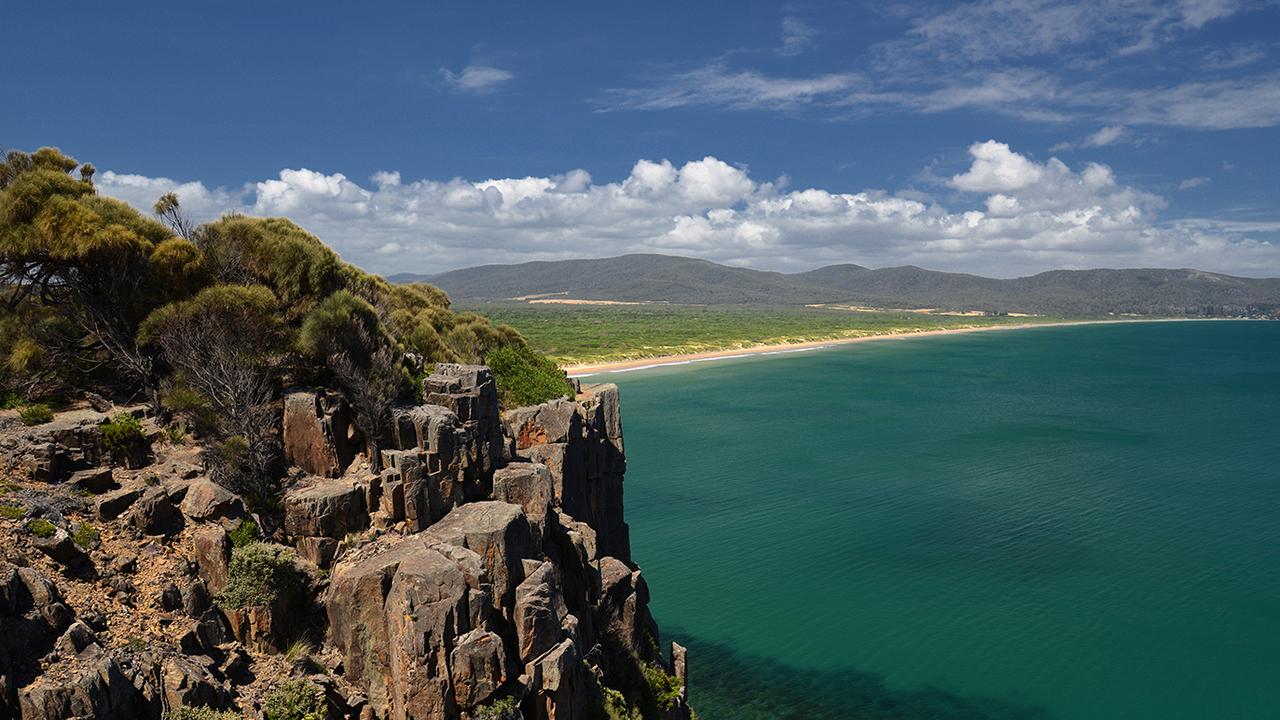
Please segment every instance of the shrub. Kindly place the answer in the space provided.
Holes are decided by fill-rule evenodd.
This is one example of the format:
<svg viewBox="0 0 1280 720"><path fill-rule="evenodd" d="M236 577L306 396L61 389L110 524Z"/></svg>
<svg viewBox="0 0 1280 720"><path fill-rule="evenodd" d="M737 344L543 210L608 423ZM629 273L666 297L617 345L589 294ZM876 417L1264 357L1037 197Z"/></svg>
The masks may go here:
<svg viewBox="0 0 1280 720"><path fill-rule="evenodd" d="M26 511L23 507L5 504L0 504L0 517L12 520L17 520L25 516Z"/></svg>
<svg viewBox="0 0 1280 720"><path fill-rule="evenodd" d="M0 399L0 409L9 410L16 409L23 405L24 403L21 397L13 393L9 393L4 395L2 399Z"/></svg>
<svg viewBox="0 0 1280 720"><path fill-rule="evenodd" d="M655 701L661 709L668 710L678 706L682 684L678 678L669 674L661 667L653 663L644 663L641 668L643 676Z"/></svg>
<svg viewBox="0 0 1280 720"><path fill-rule="evenodd" d="M114 459L118 461L128 457L145 442L141 421L126 413L122 413L111 420L102 424L100 428L102 433L104 447L109 455Z"/></svg>
<svg viewBox="0 0 1280 720"><path fill-rule="evenodd" d="M48 538L53 536L56 531L56 527L48 520L42 518L38 518L29 521L26 525L27 530L38 537L43 538Z"/></svg>
<svg viewBox="0 0 1280 720"><path fill-rule="evenodd" d="M497 700L488 705L477 708L472 714L473 720L521 720L518 702L513 697L506 697Z"/></svg>
<svg viewBox="0 0 1280 720"><path fill-rule="evenodd" d="M229 538L233 548L243 548L255 542L258 534L256 523L251 519L245 519L233 530L229 534Z"/></svg>
<svg viewBox="0 0 1280 720"><path fill-rule="evenodd" d="M19 416L23 423L30 426L47 423L53 421L53 413L51 408L47 404L41 403L23 405L19 410Z"/></svg>
<svg viewBox="0 0 1280 720"><path fill-rule="evenodd" d="M301 578L294 564L294 555L286 548L278 545L263 543L252 543L234 550L230 564L227 585L215 598L215 602L226 611L251 606L267 605L280 597L300 594L303 588Z"/></svg>
<svg viewBox="0 0 1280 720"><path fill-rule="evenodd" d="M564 372L554 362L525 346L507 345L488 352L484 359L493 371L501 399L506 407L514 407L537 404L568 395L572 391Z"/></svg>
<svg viewBox="0 0 1280 720"><path fill-rule="evenodd" d="M99 532L91 525L87 523L80 523L76 528L72 538L75 544L85 549L90 549L97 546L99 539Z"/></svg>
<svg viewBox="0 0 1280 720"><path fill-rule="evenodd" d="M327 716L322 689L306 680L293 680L276 685L267 695L264 710L265 720L325 720Z"/></svg>
<svg viewBox="0 0 1280 720"><path fill-rule="evenodd" d="M165 716L165 720L241 720L242 716L239 712L232 710L219 711L208 707L193 707L183 706L170 710Z"/></svg>

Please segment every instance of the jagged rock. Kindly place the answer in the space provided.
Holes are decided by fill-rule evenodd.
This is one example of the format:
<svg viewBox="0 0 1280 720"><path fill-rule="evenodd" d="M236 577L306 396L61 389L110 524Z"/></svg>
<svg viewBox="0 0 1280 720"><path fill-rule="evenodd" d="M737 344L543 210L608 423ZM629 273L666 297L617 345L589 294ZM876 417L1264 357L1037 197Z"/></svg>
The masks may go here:
<svg viewBox="0 0 1280 720"><path fill-rule="evenodd" d="M681 686L679 697L681 705L686 705L688 698L688 680L687 657L687 648L672 641L671 646L671 663L674 676L680 681Z"/></svg>
<svg viewBox="0 0 1280 720"><path fill-rule="evenodd" d="M580 419L575 402L561 399L539 405L514 409L506 414L505 419L514 436L517 450L523 450L534 446L568 442L581 436Z"/></svg>
<svg viewBox="0 0 1280 720"><path fill-rule="evenodd" d="M457 416L465 433L461 463L465 478L471 483L484 482L502 459L505 443L502 429L496 383L490 369L482 365L437 364L435 371L425 379L423 384L424 400L427 405L437 405L447 408Z"/></svg>
<svg viewBox="0 0 1280 720"><path fill-rule="evenodd" d="M71 624L57 642L56 649L60 655L67 657L75 657L91 647L96 647L101 650L97 643L96 637L88 625L78 620Z"/></svg>
<svg viewBox="0 0 1280 720"><path fill-rule="evenodd" d="M82 549L74 543L71 537L65 529L58 527L50 537L33 536L32 543L34 547L54 560L64 565L74 565L83 562L87 557Z"/></svg>
<svg viewBox="0 0 1280 720"><path fill-rule="evenodd" d="M232 636L244 646L256 649L261 652L277 653L282 652L293 638L292 634L298 620L297 613L299 608L293 607L294 599L282 594L266 605L249 606L229 611L225 614Z"/></svg>
<svg viewBox="0 0 1280 720"><path fill-rule="evenodd" d="M182 596L181 592L175 584L169 582L160 592L157 598L157 603L163 611L171 611L179 609L182 605Z"/></svg>
<svg viewBox="0 0 1280 720"><path fill-rule="evenodd" d="M210 607L211 599L205 584L203 580L195 580L185 585L180 591L181 605L186 615L192 618L198 618Z"/></svg>
<svg viewBox="0 0 1280 720"><path fill-rule="evenodd" d="M192 549L198 568L199 573L210 591L215 594L221 591L227 583L232 546L228 534L221 526L207 525L196 529L192 536Z"/></svg>
<svg viewBox="0 0 1280 720"><path fill-rule="evenodd" d="M549 650L561 641L562 619L569 615L560 592L558 574L552 562L544 562L517 587L512 620L515 626L519 656L522 663L527 663Z"/></svg>
<svg viewBox="0 0 1280 720"><path fill-rule="evenodd" d="M606 628L633 653L640 657L650 657L653 651L650 636L656 645L658 638L657 628L648 611L649 594L647 586L639 570L634 570L617 558L603 557L598 565L600 594L599 609L601 620L599 627Z"/></svg>
<svg viewBox="0 0 1280 720"><path fill-rule="evenodd" d="M151 487L146 490L131 510L131 523L146 535L166 535L176 531L181 526L181 516L170 500L164 489L160 487Z"/></svg>
<svg viewBox="0 0 1280 720"><path fill-rule="evenodd" d="M207 668L192 657L174 656L165 659L162 665L163 691L167 706L173 708L184 706L199 707L224 708L230 703L230 694Z"/></svg>
<svg viewBox="0 0 1280 720"><path fill-rule="evenodd" d="M326 537L304 537L298 539L295 544L295 550L299 557L313 564L322 569L326 569L330 566L339 547L339 541Z"/></svg>
<svg viewBox="0 0 1280 720"><path fill-rule="evenodd" d="M191 482L181 502L181 510L184 515L195 520L219 522L229 529L234 528L246 515L245 507L240 497L218 484L209 480L198 479Z"/></svg>
<svg viewBox="0 0 1280 720"><path fill-rule="evenodd" d="M95 504L95 515L101 521L108 521L113 520L127 510L143 495L140 489L127 488L106 493L98 498Z"/></svg>
<svg viewBox="0 0 1280 720"><path fill-rule="evenodd" d="M481 557L495 590L495 599L501 608L510 608L515 588L523 578L522 559L540 555L540 548L533 545L531 532L523 510L520 506L497 501L483 501L460 506L422 534L429 541L470 549Z"/></svg>
<svg viewBox="0 0 1280 720"><path fill-rule="evenodd" d="M489 702L508 679L507 663L502 640L497 634L479 629L475 629L459 637L450 657L451 675L454 695L457 703L465 711Z"/></svg>
<svg viewBox="0 0 1280 720"><path fill-rule="evenodd" d="M322 477L338 477L343 474L356 455L351 414L340 394L315 390L296 390L285 395L283 417L283 441L285 457L288 462L310 474Z"/></svg>
<svg viewBox="0 0 1280 720"><path fill-rule="evenodd" d="M493 479L493 498L500 501L520 505L534 530L538 542L540 543L545 531L546 521L553 495L550 473L544 465L533 463L512 463L494 472Z"/></svg>
<svg viewBox="0 0 1280 720"><path fill-rule="evenodd" d="M159 718L159 708L149 701L126 675L114 657L104 656L92 664L73 671L70 676L57 681L41 679L21 690L19 700L22 720L135 720L139 718Z"/></svg>
<svg viewBox="0 0 1280 720"><path fill-rule="evenodd" d="M284 496L286 533L294 537L326 537L342 539L346 534L366 528L369 520L364 505L365 495L362 487L350 481L341 479L325 480L317 479L309 484L289 489Z"/></svg>
<svg viewBox="0 0 1280 720"><path fill-rule="evenodd" d="M560 720L582 720L586 718L587 690L584 674L585 670L576 647L572 639L566 639L525 667L531 685L536 694L536 717Z"/></svg>
<svg viewBox="0 0 1280 720"><path fill-rule="evenodd" d="M98 494L120 487L114 480L112 470L106 467L73 472L67 481L73 488L83 491Z"/></svg>
<svg viewBox="0 0 1280 720"><path fill-rule="evenodd" d="M471 630L470 591L480 589L484 579L479 558L465 549L434 546L422 534L412 536L385 550L354 563L340 563L334 572L325 603L334 645L341 651L347 679L367 691L370 705L377 715L401 718L457 718L458 709L448 669L456 639ZM421 668L437 668L437 672L422 672Z"/></svg>

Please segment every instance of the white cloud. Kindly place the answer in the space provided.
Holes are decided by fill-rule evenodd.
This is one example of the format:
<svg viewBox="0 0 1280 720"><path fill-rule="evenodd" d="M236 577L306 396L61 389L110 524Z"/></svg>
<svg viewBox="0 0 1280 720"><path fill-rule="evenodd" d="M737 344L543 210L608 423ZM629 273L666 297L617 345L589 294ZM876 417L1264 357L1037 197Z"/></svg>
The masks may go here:
<svg viewBox="0 0 1280 720"><path fill-rule="evenodd" d="M1203 186L1207 184L1211 181L1211 178L1204 176L1198 176L1185 179L1179 184L1179 190L1187 190Z"/></svg>
<svg viewBox="0 0 1280 720"><path fill-rule="evenodd" d="M440 69L441 75L449 86L460 91L475 93L489 92L499 86L515 78L514 74L504 69L481 65L467 65L461 72L457 73L445 68Z"/></svg>
<svg viewBox="0 0 1280 720"><path fill-rule="evenodd" d="M754 180L747 171L712 156L686 163L640 160L621 181L598 183L584 169L546 177L406 181L394 173L379 172L368 189L341 175L292 168L269 180L247 184L240 190L210 189L202 184L103 172L98 189L147 209L163 191L178 190L185 209L198 220L212 219L227 211L287 215L331 244L347 259L379 272L430 272L483 263L616 255L627 252L661 252L774 269L800 269L839 261L879 266L906 264L1007 276L1058 267L1183 266L1253 275L1280 275L1279 223L1234 224L1210 220L1161 222L1158 215L1165 202L1158 196L1120 183L1109 167L1091 162L1072 167L1054 158L1041 163L994 140L971 145L969 166L946 182L958 196L952 209L919 192L838 192L820 188L786 189L782 184Z"/></svg>
<svg viewBox="0 0 1280 720"><path fill-rule="evenodd" d="M602 110L663 110L689 106L710 106L736 110L757 109L787 110L815 103L830 103L861 83L859 76L848 73L829 73L806 78L774 77L751 71L730 71L722 64L716 63L690 71L674 74L649 87L612 89L596 101Z"/></svg>
<svg viewBox="0 0 1280 720"><path fill-rule="evenodd" d="M1125 126L1106 126L1076 142L1065 142L1059 143L1050 148L1051 152L1055 152L1077 148L1095 148L1113 144L1130 134Z"/></svg>
<svg viewBox="0 0 1280 720"><path fill-rule="evenodd" d="M816 29L799 19L789 16L783 18L781 25L781 38L782 44L778 54L787 55L795 55L802 52L812 45L817 34Z"/></svg>

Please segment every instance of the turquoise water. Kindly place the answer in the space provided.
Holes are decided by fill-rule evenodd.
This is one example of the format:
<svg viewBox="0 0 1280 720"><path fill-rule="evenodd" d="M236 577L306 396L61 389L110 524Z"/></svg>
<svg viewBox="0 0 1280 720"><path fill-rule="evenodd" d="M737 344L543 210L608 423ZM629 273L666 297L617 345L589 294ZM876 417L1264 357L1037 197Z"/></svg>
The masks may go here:
<svg viewBox="0 0 1280 720"><path fill-rule="evenodd" d="M597 376L621 385L629 464L626 502L636 559L649 579L655 613L666 636L691 646L691 696L703 720L766 718L1033 718L1074 720L1280 717L1280 323L1205 322L1045 328L859 344L800 354L743 359Z"/></svg>

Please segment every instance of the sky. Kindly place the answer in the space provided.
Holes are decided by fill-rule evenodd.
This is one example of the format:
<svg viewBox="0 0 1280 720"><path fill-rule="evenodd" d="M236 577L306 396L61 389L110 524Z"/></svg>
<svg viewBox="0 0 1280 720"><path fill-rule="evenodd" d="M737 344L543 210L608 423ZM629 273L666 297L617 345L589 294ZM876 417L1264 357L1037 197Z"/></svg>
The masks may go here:
<svg viewBox="0 0 1280 720"><path fill-rule="evenodd" d="M1 147L32 150L49 144L96 166L98 190L147 210L161 193L176 190L188 215L203 222L229 212L290 217L366 270L431 274L470 265L656 252L789 272L845 261L878 268L903 264L1009 278L1061 267L1189 267L1248 276L1280 277L1280 2L1206 2L990 0L984 2L308 3L7 3L0 10Z"/></svg>

